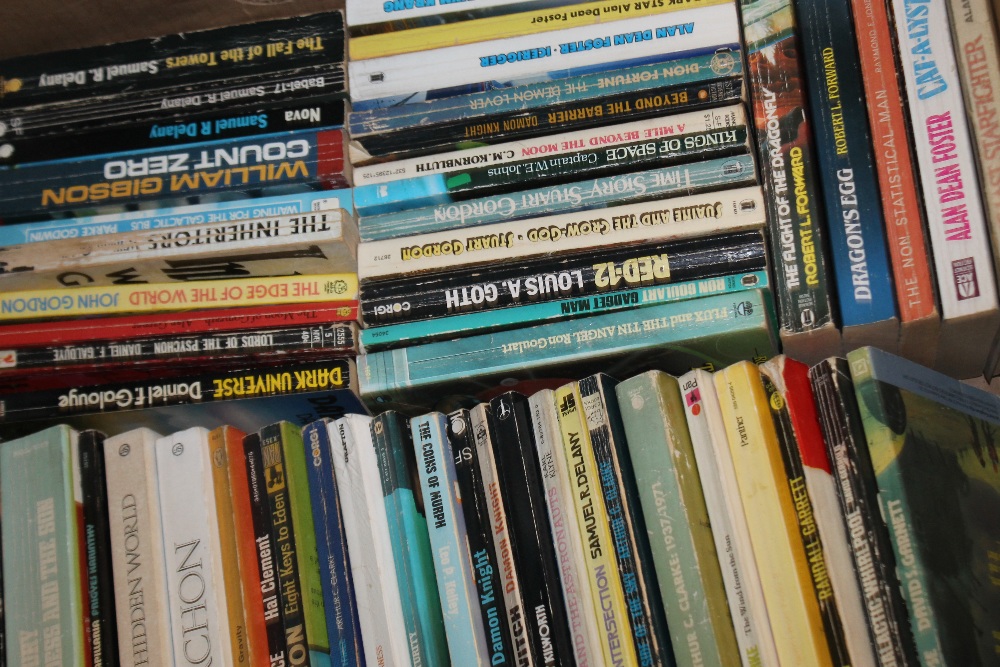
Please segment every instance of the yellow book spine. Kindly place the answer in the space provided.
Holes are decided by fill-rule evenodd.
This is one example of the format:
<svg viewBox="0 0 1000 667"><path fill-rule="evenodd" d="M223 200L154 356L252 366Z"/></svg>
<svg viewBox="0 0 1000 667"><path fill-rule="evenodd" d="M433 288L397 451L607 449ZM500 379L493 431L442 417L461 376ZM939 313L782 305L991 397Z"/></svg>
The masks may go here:
<svg viewBox="0 0 1000 667"><path fill-rule="evenodd" d="M740 493L780 662L787 665L833 667L817 600L812 589L809 562L800 538L796 509L791 493L777 436L759 370L751 362L740 362L716 373L714 379L722 411Z"/></svg>
<svg viewBox="0 0 1000 667"><path fill-rule="evenodd" d="M227 439L236 438L241 442L244 434L229 426L222 426L212 430L209 434L209 447L212 467L212 480L217 511L218 536L220 543L220 550L223 564L223 582L227 604L227 611L231 633L230 639L234 665L250 665L250 651L247 641L247 631L242 592L242 584L238 562L238 550L229 472L229 462L227 452Z"/></svg>
<svg viewBox="0 0 1000 667"><path fill-rule="evenodd" d="M653 0L649 2L623 2L619 0L600 0L582 4L495 16L351 38L348 43L350 60L358 60L391 56L473 43L511 38L519 36L598 24L625 19L662 14L678 10L723 4L732 0L687 0L683 2L673 2L669 0Z"/></svg>
<svg viewBox="0 0 1000 667"><path fill-rule="evenodd" d="M163 312L183 310L300 303L354 301L358 298L358 282L356 273L335 273L309 276L290 276L197 281L175 284L130 284L105 287L83 287L3 292L0 278L0 322L43 318Z"/></svg>
<svg viewBox="0 0 1000 667"><path fill-rule="evenodd" d="M605 665L638 665L621 581L613 548L609 523L589 434L581 408L581 397L578 383L574 382L562 386L555 391L555 400L564 454L570 475L574 506L581 535L581 544L587 565L587 580L590 586L598 620L600 640Z"/></svg>

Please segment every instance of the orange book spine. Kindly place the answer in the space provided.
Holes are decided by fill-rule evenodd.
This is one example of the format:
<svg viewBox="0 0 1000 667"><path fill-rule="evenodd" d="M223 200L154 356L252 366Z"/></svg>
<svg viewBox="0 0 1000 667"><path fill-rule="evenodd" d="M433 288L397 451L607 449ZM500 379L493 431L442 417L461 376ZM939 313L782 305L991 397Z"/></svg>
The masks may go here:
<svg viewBox="0 0 1000 667"><path fill-rule="evenodd" d="M932 350L936 347L936 332L939 322L934 283L924 231L923 212L914 169L915 159L911 149L908 123L898 74L900 66L894 47L892 27L886 3L879 0L851 0L880 188L901 324L904 329L901 335L904 346L908 343L906 327L920 327L922 335L935 337L927 342L925 349ZM911 349L925 346L913 340Z"/></svg>

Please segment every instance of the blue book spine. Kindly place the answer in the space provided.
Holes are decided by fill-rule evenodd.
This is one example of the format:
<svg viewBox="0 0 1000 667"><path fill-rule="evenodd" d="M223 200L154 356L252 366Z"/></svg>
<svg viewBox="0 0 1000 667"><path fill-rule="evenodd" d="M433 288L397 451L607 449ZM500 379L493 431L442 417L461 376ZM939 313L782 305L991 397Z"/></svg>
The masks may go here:
<svg viewBox="0 0 1000 667"><path fill-rule="evenodd" d="M639 201L690 194L709 188L728 189L757 183L753 157L746 154L624 174L619 174L525 190L514 193L494 195L456 202L362 217L358 221L361 241L367 242L446 230L459 229L573 211L589 210Z"/></svg>
<svg viewBox="0 0 1000 667"><path fill-rule="evenodd" d="M135 211L14 224L0 225L0 246L86 237L126 232L175 228L202 223L236 221L341 208L353 213L353 197L350 189L340 189L247 199Z"/></svg>
<svg viewBox="0 0 1000 667"><path fill-rule="evenodd" d="M461 508L462 500L459 489L455 461L451 454L447 436L447 417L440 413L431 413L410 420L410 428L416 454L423 503L430 516L427 524L450 657L453 664L464 665L490 665L490 654L480 616L477 589L473 573L466 524Z"/></svg>
<svg viewBox="0 0 1000 667"><path fill-rule="evenodd" d="M344 533L336 480L330 455L331 445L325 419L305 425L303 433L313 518L319 560L321 581L330 651L334 664L345 667L365 665L362 639L346 541Z"/></svg>
<svg viewBox="0 0 1000 667"><path fill-rule="evenodd" d="M610 71L589 73L561 80L537 82L502 90L488 91L431 100L421 103L400 105L349 113L348 119L351 137L399 130L418 125L424 126L483 116L540 108L553 104L587 100L602 97L612 90L616 93L637 92L669 85L706 81L716 77L743 73L740 44L731 44L712 51L660 63L646 64Z"/></svg>
<svg viewBox="0 0 1000 667"><path fill-rule="evenodd" d="M795 3L801 29L808 96L816 139L817 158L823 179L821 185L826 212L841 322L844 328L882 322L896 317L897 308L885 235L884 219L878 186L855 32L849 3L838 0L799 0Z"/></svg>
<svg viewBox="0 0 1000 667"><path fill-rule="evenodd" d="M466 314L370 328L361 331L361 343L365 352L374 352L412 344L452 338L482 332L509 329L577 316L611 312L645 306L653 306L705 296L736 293L753 289L769 290L769 273L762 270L725 276L654 286L579 299L569 299Z"/></svg>
<svg viewBox="0 0 1000 667"><path fill-rule="evenodd" d="M319 131L310 130L258 136L246 139L217 141L75 159L33 163L0 170L0 217L38 216L58 211L86 211L102 206L122 203L153 202L164 206L183 204L188 197L228 192L248 193L258 191L273 195L314 189L320 186L344 187L344 134L340 129Z"/></svg>

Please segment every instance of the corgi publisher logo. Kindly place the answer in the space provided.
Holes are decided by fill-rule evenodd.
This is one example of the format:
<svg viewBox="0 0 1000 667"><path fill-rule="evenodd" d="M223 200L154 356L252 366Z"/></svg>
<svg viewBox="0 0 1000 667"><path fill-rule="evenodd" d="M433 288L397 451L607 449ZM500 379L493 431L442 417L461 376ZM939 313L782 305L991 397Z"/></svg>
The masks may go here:
<svg viewBox="0 0 1000 667"><path fill-rule="evenodd" d="M956 295L958 300L965 300L978 297L980 294L975 267L975 260L971 257L952 261L952 269L956 290Z"/></svg>

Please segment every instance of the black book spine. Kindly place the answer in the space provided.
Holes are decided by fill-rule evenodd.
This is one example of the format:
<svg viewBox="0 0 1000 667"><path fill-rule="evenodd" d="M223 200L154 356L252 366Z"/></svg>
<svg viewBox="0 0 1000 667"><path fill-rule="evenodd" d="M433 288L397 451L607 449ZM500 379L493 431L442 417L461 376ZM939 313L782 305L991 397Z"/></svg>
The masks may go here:
<svg viewBox="0 0 1000 667"><path fill-rule="evenodd" d="M646 526L626 444L624 430L614 388L618 382L603 373L580 379L581 404L590 437L607 514L638 661L641 666L674 665L674 656L654 567L648 532L641 527Z"/></svg>
<svg viewBox="0 0 1000 667"><path fill-rule="evenodd" d="M108 153L151 149L219 139L246 137L305 129L335 128L344 126L345 103L342 99L327 98L254 104L204 112L200 108L186 109L154 120L132 121L131 116L105 117L100 124L83 123L69 135L65 124L45 125L20 138L15 134L5 141L6 148L0 155L0 165L12 165Z"/></svg>
<svg viewBox="0 0 1000 667"><path fill-rule="evenodd" d="M425 279L410 277L403 279L363 282L360 289L362 318L369 327L573 298L585 298L645 287L765 269L767 265L765 242L761 231L751 231L645 245L595 250L505 265L482 266L430 275Z"/></svg>
<svg viewBox="0 0 1000 667"><path fill-rule="evenodd" d="M495 434L494 443L504 503L512 520L509 526L516 569L521 582L530 643L540 665L552 666L572 663L574 654L564 603L556 554L544 498L543 483L530 418L530 408L526 397L516 392L508 392L491 400L492 426Z"/></svg>
<svg viewBox="0 0 1000 667"><path fill-rule="evenodd" d="M276 544L272 531L270 504L264 484L264 470L260 436L255 433L246 435L243 441L244 458L247 474L253 527L258 556L257 561L263 604L261 609L247 609L250 614L263 613L268 644L267 649L272 665L285 665L286 644L279 592L278 565Z"/></svg>
<svg viewBox="0 0 1000 667"><path fill-rule="evenodd" d="M837 487L837 491L871 633L876 653L882 665L915 664L919 662L900 583L888 530L879 508L875 475L867 449L867 444L848 363L844 358L824 361L810 369L809 374L815 397L821 426Z"/></svg>
<svg viewBox="0 0 1000 667"><path fill-rule="evenodd" d="M355 326L344 323L325 325L311 325L264 329L250 329L239 331L211 332L200 334L147 337L74 344L21 348L14 351L13 369L66 367L82 364L86 365L155 362L192 357L201 358L243 357L296 353L313 350L324 353L356 353L357 345Z"/></svg>
<svg viewBox="0 0 1000 667"><path fill-rule="evenodd" d="M192 32L87 48L19 57L0 64L0 108L23 107L52 104L70 100L99 99L105 95L131 93L200 82L210 82L240 75L255 75L305 64L332 61L342 62L346 56L343 12L333 11L305 16Z"/></svg>
<svg viewBox="0 0 1000 667"><path fill-rule="evenodd" d="M296 552L299 547L296 542L292 516L291 501L280 423L263 428L260 432L261 460L263 467L263 480L267 496L271 522L271 533L275 547L274 556L277 562L277 579L286 647L286 654L290 663L306 667L310 666L310 655L303 604L302 585Z"/></svg>
<svg viewBox="0 0 1000 667"><path fill-rule="evenodd" d="M116 667L119 663L119 659L109 520L103 446L104 434L93 430L81 431L78 442L82 485L84 523L88 580L85 584L89 590L89 614L91 618L91 636L90 643L95 667Z"/></svg>
<svg viewBox="0 0 1000 667"><path fill-rule="evenodd" d="M403 130L375 134L354 139L369 155L380 161L441 153L477 145L487 145L629 121L743 101L743 76L739 75L708 81L683 84L648 90L609 95L600 99L566 102L539 109L512 112L430 125L421 125Z"/></svg>
<svg viewBox="0 0 1000 667"><path fill-rule="evenodd" d="M462 501L463 516L466 524L469 554L473 566L483 625L489 648L492 665L512 665L512 643L506 622L507 614L502 592L501 569L489 519L486 492L479 467L480 463L474 438L473 427L468 410L462 409L448 415L448 439L456 466L456 475Z"/></svg>

